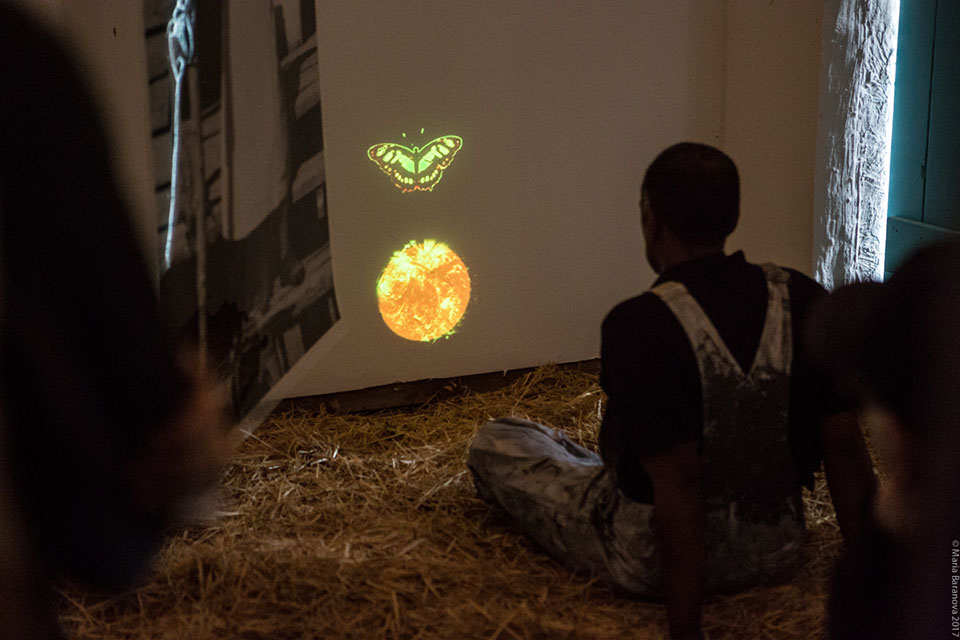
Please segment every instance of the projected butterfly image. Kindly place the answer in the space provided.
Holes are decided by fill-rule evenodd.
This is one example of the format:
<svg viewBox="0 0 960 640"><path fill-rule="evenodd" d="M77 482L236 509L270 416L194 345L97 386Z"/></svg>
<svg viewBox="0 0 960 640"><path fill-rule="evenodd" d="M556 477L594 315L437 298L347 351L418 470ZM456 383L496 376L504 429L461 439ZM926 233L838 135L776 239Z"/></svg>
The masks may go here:
<svg viewBox="0 0 960 640"><path fill-rule="evenodd" d="M377 290L379 311L385 323L395 334L408 340L428 342L450 335L461 320L469 302L471 286L467 268L459 256L444 243L429 239L422 242L411 241L393 255L378 279Z"/></svg>
<svg viewBox="0 0 960 640"><path fill-rule="evenodd" d="M463 143L459 136L445 135L438 137L421 147L415 146L411 148L398 143L382 143L371 146L367 152L368 157L388 176L393 184L404 193L415 191L431 191L440 181L444 172L450 165Z"/></svg>

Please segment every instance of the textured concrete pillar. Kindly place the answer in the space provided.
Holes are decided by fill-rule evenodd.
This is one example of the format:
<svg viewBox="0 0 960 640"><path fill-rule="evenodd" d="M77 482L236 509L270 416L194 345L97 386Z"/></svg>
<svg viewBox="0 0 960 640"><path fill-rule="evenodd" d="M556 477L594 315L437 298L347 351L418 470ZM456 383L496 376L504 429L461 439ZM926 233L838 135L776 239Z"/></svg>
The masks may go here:
<svg viewBox="0 0 960 640"><path fill-rule="evenodd" d="M813 269L816 279L829 289L851 282L882 278L886 223L886 213L897 35L900 0L825 0L817 154L814 203Z"/></svg>

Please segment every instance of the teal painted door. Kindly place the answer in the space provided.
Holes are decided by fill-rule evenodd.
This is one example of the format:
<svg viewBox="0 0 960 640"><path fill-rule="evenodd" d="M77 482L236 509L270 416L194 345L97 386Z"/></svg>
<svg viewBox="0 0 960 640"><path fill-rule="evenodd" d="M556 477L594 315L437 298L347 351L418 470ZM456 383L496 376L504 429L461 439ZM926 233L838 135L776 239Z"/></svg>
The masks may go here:
<svg viewBox="0 0 960 640"><path fill-rule="evenodd" d="M922 245L953 237L960 237L960 0L901 0L894 107L885 268L888 275L898 267L909 254Z"/></svg>

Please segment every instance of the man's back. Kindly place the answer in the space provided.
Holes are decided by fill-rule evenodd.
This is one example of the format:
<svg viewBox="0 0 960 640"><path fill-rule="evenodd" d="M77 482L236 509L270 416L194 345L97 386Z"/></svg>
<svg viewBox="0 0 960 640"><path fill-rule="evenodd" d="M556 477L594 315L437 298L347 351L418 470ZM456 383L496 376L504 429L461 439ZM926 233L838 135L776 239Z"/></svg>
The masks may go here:
<svg viewBox="0 0 960 640"><path fill-rule="evenodd" d="M701 440L703 419L702 387L697 362L686 331L665 303L650 291L617 305L603 323L601 384L610 398L601 433L601 449L606 461L616 464L620 489L629 497L640 502L653 503L652 486L642 466L635 463L641 456L659 453L684 442ZM699 305L742 370L748 371L755 358L767 310L768 298L763 268L747 262L739 251L729 256L718 255L682 263L664 272L654 285L679 281ZM795 470L805 484L812 483L812 471L820 464L815 433L817 418L837 410L839 402L827 391L823 380L810 369L798 331L812 303L826 293L815 281L789 269L790 314L794 328L790 391L790 444Z"/></svg>

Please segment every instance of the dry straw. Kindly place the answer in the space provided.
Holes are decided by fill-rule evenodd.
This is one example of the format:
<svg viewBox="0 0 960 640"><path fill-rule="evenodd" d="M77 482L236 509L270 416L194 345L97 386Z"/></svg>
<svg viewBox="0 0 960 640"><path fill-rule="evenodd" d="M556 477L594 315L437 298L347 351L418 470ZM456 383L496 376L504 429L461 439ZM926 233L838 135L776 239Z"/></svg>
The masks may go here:
<svg viewBox="0 0 960 640"><path fill-rule="evenodd" d="M525 416L565 430L578 442L594 447L604 400L595 375L573 367L548 366L535 370L502 389L481 393L468 392L419 407L363 414L335 414L316 409L287 409L275 412L240 448L224 478L220 511L212 524L175 534L156 561L155 572L139 589L107 601L66 588L62 622L72 637L88 639L367 639L598 639L664 637L664 606L625 599L587 578L574 576L520 536L497 510L476 499L464 461L473 430L482 420L509 414ZM710 638L811 639L822 636L828 575L842 543L822 477L814 492L805 496L809 531L806 568L786 585L707 600L703 623Z"/></svg>

